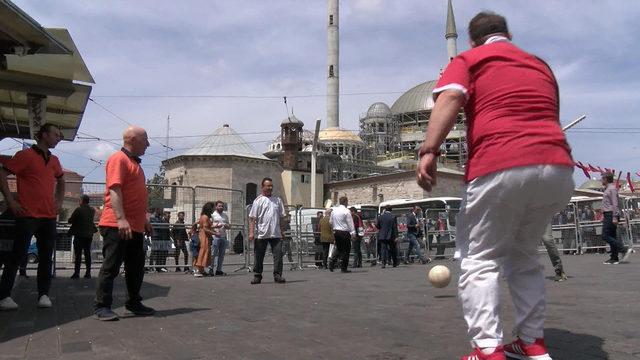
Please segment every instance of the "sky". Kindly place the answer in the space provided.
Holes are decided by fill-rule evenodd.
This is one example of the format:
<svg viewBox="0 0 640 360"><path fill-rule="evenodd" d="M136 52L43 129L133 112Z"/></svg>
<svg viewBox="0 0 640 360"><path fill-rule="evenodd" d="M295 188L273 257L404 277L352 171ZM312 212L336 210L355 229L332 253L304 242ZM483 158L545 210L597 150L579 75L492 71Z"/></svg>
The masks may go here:
<svg viewBox="0 0 640 360"><path fill-rule="evenodd" d="M121 145L121 135L128 122L144 127L153 141L142 161L148 178L158 170L161 160L181 154L224 124L228 124L261 153L279 133L279 125L290 110L305 123L305 129L313 130L315 119L326 119L326 0L186 0L88 1L66 0L12 0L44 27L67 27L96 82L75 142L63 142L54 150L64 167L85 176L86 181L104 181L104 166L96 162L103 161ZM567 134L575 160L634 173L640 171L638 136L640 128L635 115L640 113L640 46L637 41L640 30L640 2L592 0L485 1L453 0L460 52L468 50L467 23L478 11L491 10L507 17L514 43L548 61L557 76L561 95L561 120L564 125L585 113L586 119ZM360 117L373 102L382 101L390 106L403 92L423 82L436 79L447 61L445 38L446 0L342 0L340 6L340 127L357 131ZM11 139L0 140L0 153L13 154L20 146ZM578 184L586 179L579 169L574 175ZM167 117L170 129L167 149Z"/></svg>

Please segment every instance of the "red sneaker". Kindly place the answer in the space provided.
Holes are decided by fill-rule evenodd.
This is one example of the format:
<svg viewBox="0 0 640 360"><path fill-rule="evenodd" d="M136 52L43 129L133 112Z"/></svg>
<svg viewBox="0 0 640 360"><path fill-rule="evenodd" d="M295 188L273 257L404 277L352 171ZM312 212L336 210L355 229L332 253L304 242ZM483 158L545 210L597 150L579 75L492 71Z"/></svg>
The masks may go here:
<svg viewBox="0 0 640 360"><path fill-rule="evenodd" d="M517 359L526 360L552 360L548 353L543 339L540 338L535 340L534 344L527 344L520 339L513 342L504 346L504 351L507 356Z"/></svg>
<svg viewBox="0 0 640 360"><path fill-rule="evenodd" d="M463 356L460 360L506 360L505 354L501 345L500 347L499 345L493 353L489 354L484 354L479 348L475 348L473 352L468 355Z"/></svg>

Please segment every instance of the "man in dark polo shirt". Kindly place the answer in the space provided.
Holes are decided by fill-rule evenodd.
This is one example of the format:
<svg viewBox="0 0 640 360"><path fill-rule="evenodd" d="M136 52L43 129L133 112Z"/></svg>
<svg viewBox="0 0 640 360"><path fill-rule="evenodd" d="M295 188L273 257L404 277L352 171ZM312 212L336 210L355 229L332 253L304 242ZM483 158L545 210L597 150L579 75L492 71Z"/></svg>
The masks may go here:
<svg viewBox="0 0 640 360"><path fill-rule="evenodd" d="M143 155L149 144L146 130L132 125L123 133L124 147L107 160L106 175L105 205L99 223L101 235L103 236L103 250L104 260L100 270L94 308L95 318L102 321L118 320L118 315L111 310L113 299L113 283L123 262L125 269L125 278L128 296L125 308L132 313L139 316L149 316L155 313L154 309L144 306L141 301L140 290L143 281L145 256L143 249L144 233L152 234L151 225L146 216L148 197L143 169L140 165L141 160L139 156Z"/></svg>
<svg viewBox="0 0 640 360"><path fill-rule="evenodd" d="M65 187L62 168L57 157L49 152L61 141L61 132L57 126L46 122L35 135L37 143L30 148L19 151L0 168L0 188L8 204L9 209L16 216L15 239L12 252L7 258L5 268L0 281L0 310L13 310L19 307L10 297L18 267L21 261L25 256L32 237L36 237L39 254L39 260L37 274L38 298L38 307L47 308L53 306L48 296L51 280L52 253L56 234L56 219L58 211L62 204ZM8 186L7 177L9 173L15 174L17 181L18 202L13 196Z"/></svg>
<svg viewBox="0 0 640 360"><path fill-rule="evenodd" d="M94 223L95 209L89 206L90 199L88 195L82 195L80 199L80 205L74 211L67 222L72 225L69 230L69 235L73 235L74 261L74 272L70 278L78 280L80 272L82 256L84 253L86 270L84 278L91 279L91 246L94 234L97 230Z"/></svg>

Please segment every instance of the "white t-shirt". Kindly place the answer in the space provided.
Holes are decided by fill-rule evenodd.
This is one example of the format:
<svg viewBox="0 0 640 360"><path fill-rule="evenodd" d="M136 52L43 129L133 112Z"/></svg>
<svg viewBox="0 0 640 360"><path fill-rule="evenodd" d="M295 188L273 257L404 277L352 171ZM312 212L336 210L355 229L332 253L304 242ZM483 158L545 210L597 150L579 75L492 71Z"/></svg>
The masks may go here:
<svg viewBox="0 0 640 360"><path fill-rule="evenodd" d="M229 221L228 216L224 213L220 214L216 211L215 210L212 214L213 229L212 227L212 229L215 236L223 238L226 238L226 229L229 225ZM216 227L217 223L218 224L226 225L222 227Z"/></svg>
<svg viewBox="0 0 640 360"><path fill-rule="evenodd" d="M279 197L273 195L269 197L260 194L253 202L249 215L250 218L255 218L255 238L259 239L270 238L281 238L280 221L285 215L285 211L284 206Z"/></svg>
<svg viewBox="0 0 640 360"><path fill-rule="evenodd" d="M334 231L344 231L348 232L352 235L356 234L352 216L350 210L343 205L339 205L334 207L331 213L330 222Z"/></svg>

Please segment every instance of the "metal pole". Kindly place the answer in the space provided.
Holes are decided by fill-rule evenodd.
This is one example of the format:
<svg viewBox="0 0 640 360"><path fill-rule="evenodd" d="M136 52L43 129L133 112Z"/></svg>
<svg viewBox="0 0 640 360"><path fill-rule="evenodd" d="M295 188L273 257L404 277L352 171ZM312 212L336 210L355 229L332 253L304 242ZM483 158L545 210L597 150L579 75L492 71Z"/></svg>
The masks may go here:
<svg viewBox="0 0 640 360"><path fill-rule="evenodd" d="M569 124L563 127L562 130L565 131L566 131L576 125L580 122L586 118L586 115L582 115L575 120Z"/></svg>
<svg viewBox="0 0 640 360"><path fill-rule="evenodd" d="M321 123L321 119L316 119L316 123L313 143L312 146L311 171L311 195L310 208L316 208L316 178L317 146L320 128Z"/></svg>

